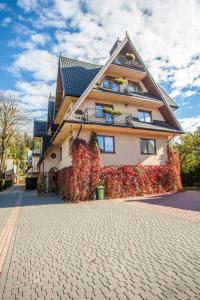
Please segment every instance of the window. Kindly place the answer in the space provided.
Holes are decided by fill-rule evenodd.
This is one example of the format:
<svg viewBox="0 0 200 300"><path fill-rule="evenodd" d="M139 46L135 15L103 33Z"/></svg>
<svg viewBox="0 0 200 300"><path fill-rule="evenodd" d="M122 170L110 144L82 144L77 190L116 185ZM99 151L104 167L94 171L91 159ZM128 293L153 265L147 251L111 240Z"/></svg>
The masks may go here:
<svg viewBox="0 0 200 300"><path fill-rule="evenodd" d="M95 110L96 114L95 112L97 118L104 118L107 124L108 122L109 124L113 122L113 116L111 114L105 113L103 112L103 108L112 108L113 110L113 105L101 104L96 104L95 106Z"/></svg>
<svg viewBox="0 0 200 300"><path fill-rule="evenodd" d="M151 154L150 155L156 154L156 144L155 139L149 139L141 138L140 140L141 150L141 154L147 155Z"/></svg>
<svg viewBox="0 0 200 300"><path fill-rule="evenodd" d="M116 84L112 78L105 78L103 81L103 88L108 89L109 89L115 92L119 92L119 85L117 83Z"/></svg>
<svg viewBox="0 0 200 300"><path fill-rule="evenodd" d="M99 135L98 134L97 139L100 149L100 151L103 153L114 153L115 151L114 141L114 137L112 136L105 136Z"/></svg>
<svg viewBox="0 0 200 300"><path fill-rule="evenodd" d="M107 89L111 89L111 83L109 79L104 79L103 82L103 88Z"/></svg>
<svg viewBox="0 0 200 300"><path fill-rule="evenodd" d="M150 111L145 111L139 110L138 113L138 117L139 121L144 122L146 122L151 123L152 121L152 115Z"/></svg>
<svg viewBox="0 0 200 300"><path fill-rule="evenodd" d="M62 148L61 146L59 150L60 154L60 162L62 159Z"/></svg>
<svg viewBox="0 0 200 300"><path fill-rule="evenodd" d="M142 91L140 84L136 82L129 82L127 86L127 89L128 93L141 93Z"/></svg>

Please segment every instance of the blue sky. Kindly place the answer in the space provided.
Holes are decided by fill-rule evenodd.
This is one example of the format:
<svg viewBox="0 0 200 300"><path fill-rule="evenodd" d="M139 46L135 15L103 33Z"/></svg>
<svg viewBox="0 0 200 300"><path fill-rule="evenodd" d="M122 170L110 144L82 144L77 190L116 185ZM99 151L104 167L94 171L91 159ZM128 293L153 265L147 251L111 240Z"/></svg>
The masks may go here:
<svg viewBox="0 0 200 300"><path fill-rule="evenodd" d="M95 58L102 58L101 62L104 62L108 55L110 49L117 37L123 38L126 30L127 30L133 42L145 61L154 77L174 99L180 107L177 111L176 115L186 130L194 130L200 123L200 101L199 97L200 85L200 2L196 0L150 0L119 0L109 0L109 8L106 0L53 0L32 0L0 1L0 47L1 51L0 60L0 91L12 94L19 100L21 108L29 112L34 116L41 117L45 114L49 92L55 95L55 83L57 68L58 56L61 51L64 56L95 62Z"/></svg>

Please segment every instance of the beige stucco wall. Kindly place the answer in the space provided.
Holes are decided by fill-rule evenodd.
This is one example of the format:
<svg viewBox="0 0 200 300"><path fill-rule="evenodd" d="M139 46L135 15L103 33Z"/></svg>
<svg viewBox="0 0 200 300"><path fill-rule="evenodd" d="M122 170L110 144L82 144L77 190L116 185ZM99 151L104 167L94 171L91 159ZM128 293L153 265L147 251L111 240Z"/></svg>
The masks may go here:
<svg viewBox="0 0 200 300"><path fill-rule="evenodd" d="M133 116L137 117L138 113L138 110L148 110L152 112L152 118L153 120L157 120L164 121L164 119L162 115L159 110L149 105L149 108L142 106L138 106L130 104L126 105L122 103L113 102L105 100L104 101L100 100L97 100L89 98L88 100L88 98L84 100L84 102L80 105L79 109L85 110L87 108L91 108L95 109L95 103L100 103L113 105L113 108L119 110L124 113L129 113L133 114Z"/></svg>
<svg viewBox="0 0 200 300"><path fill-rule="evenodd" d="M70 137L67 137L61 145L62 147L62 161L61 159L58 163L58 169L62 169L63 168L71 165L72 159L72 158L69 151L70 150L69 145L69 141Z"/></svg>
<svg viewBox="0 0 200 300"><path fill-rule="evenodd" d="M132 134L117 133L111 134L101 131L97 131L97 134L106 135L113 135L115 138L115 148L116 154L101 154L102 158L103 165L118 165L123 164L134 165L140 162L145 165L158 165L165 164L167 160L167 137L155 136L151 135L150 139L151 138L156 139L156 143L157 155L141 155L140 146L140 138L149 138L148 133L144 135ZM81 132L80 137L89 142L91 131L83 129Z"/></svg>
<svg viewBox="0 0 200 300"><path fill-rule="evenodd" d="M34 173L35 173L39 172L39 168L37 166L40 156L36 155L38 156L35 155L32 155L32 169Z"/></svg>
<svg viewBox="0 0 200 300"><path fill-rule="evenodd" d="M167 160L167 136L153 135L149 135L148 133L139 135L134 133L121 133L117 132L113 133L109 133L102 130L100 131L96 130L97 134L104 135L113 135L115 138L115 154L107 154L101 153L102 161L104 165L118 165L123 164L134 165L140 162L145 165L158 165L165 164ZM62 147L62 161L60 158L59 149L50 151L50 153L45 157L44 162L44 166L45 172L49 172L50 168L55 167L61 169L65 167L70 166L72 162L72 158L69 151L69 137L67 137L61 145ZM140 138L154 138L156 141L156 146L157 154L153 155L141 155L140 144ZM84 126L80 133L79 137L87 141L89 141L91 133L91 130L84 129ZM55 160L51 158L51 154L53 151L57 156ZM76 137L76 132L72 132L73 136Z"/></svg>
<svg viewBox="0 0 200 300"><path fill-rule="evenodd" d="M57 168L58 168L59 158L60 160L59 149L57 147L53 147L55 148L52 148L46 156L43 161L43 164L41 166L41 171L48 172L49 172L50 169L54 167ZM54 153L56 154L56 158L51 158L51 154Z"/></svg>

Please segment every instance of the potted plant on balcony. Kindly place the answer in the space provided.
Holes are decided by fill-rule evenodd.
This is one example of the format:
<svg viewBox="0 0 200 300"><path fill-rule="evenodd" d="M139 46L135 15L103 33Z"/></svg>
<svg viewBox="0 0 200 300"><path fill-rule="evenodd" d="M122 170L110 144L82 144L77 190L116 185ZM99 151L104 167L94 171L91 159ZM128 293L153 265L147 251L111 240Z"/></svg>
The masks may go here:
<svg viewBox="0 0 200 300"><path fill-rule="evenodd" d="M127 83L127 80L123 78L116 78L115 77L114 82L119 85L123 85L123 84Z"/></svg>
<svg viewBox="0 0 200 300"><path fill-rule="evenodd" d="M120 110L116 110L108 107L104 107L102 110L104 113L109 114L113 116L118 116L122 115L122 112Z"/></svg>
<svg viewBox="0 0 200 300"><path fill-rule="evenodd" d="M132 53L126 53L125 58L126 56L126 59L133 62L134 60L135 62L135 55Z"/></svg>

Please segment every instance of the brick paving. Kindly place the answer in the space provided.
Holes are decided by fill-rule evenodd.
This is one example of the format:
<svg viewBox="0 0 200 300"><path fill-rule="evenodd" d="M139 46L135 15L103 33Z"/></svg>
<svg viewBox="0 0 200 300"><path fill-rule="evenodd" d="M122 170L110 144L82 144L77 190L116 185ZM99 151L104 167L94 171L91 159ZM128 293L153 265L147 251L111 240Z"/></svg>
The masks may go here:
<svg viewBox="0 0 200 300"><path fill-rule="evenodd" d="M9 262L1 275L5 282L2 288L3 293L1 299L5 300L10 299L94 299L117 299L121 300L125 299L156 299L200 299L200 223L199 219L185 218L180 212L182 208L170 208L171 211L177 210L175 214L170 212L164 213L162 202L157 205L139 202L94 201L81 204L66 204L56 197L38 197L32 192L25 192L21 206L11 251L9 258ZM182 193L182 197L189 201L187 193ZM175 201L180 194L173 195ZM190 213L199 214L198 210ZM199 198L200 193L194 197ZM146 206L152 205L152 209Z"/></svg>

